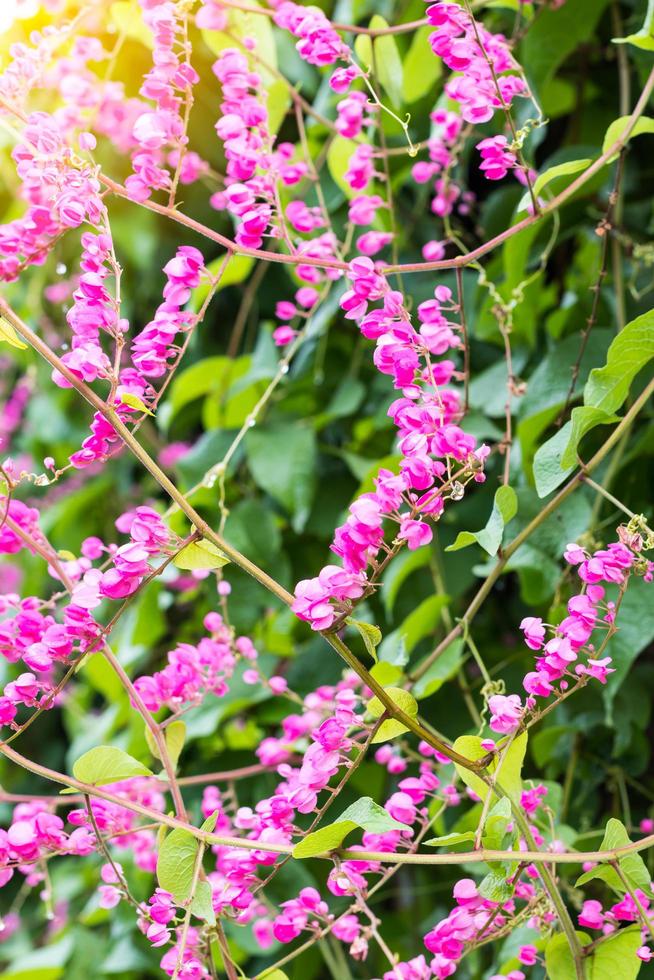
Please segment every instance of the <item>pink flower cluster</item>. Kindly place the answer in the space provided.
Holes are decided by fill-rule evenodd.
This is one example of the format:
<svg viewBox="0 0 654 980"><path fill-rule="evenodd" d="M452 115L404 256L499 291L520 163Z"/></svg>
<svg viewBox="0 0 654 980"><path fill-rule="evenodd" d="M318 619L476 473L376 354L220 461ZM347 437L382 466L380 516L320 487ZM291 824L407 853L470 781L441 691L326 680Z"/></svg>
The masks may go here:
<svg viewBox="0 0 654 980"><path fill-rule="evenodd" d="M274 21L278 26L287 30L298 39L296 46L298 53L307 63L321 67L333 64L340 58L346 59L350 52L323 12L316 7L306 7L287 0L271 4L275 9Z"/></svg>
<svg viewBox="0 0 654 980"><path fill-rule="evenodd" d="M247 57L240 51L231 48L223 50L212 68L222 86L221 115L216 125L217 134L223 143L227 161L225 190L214 194L211 199L212 206L218 209L227 209L238 221L235 239L239 245L249 248L260 248L266 235L281 237L283 217L279 207L278 183L291 188L309 175L307 163L295 160L294 144L281 143L273 150L274 136L269 132L265 90L260 75L250 70ZM324 219L317 215L316 209L310 210L299 202L291 202L287 216L293 226L302 231L311 230L324 224Z"/></svg>
<svg viewBox="0 0 654 980"><path fill-rule="evenodd" d="M578 918L579 927L600 931L605 936L611 935L617 931L621 923L641 923L643 945L637 951L637 957L644 962L648 962L654 958L654 953L647 942L651 940L651 934L641 917L641 908L647 921L654 925L654 910L651 897L639 888L635 888L633 897L629 894L624 894L620 900L605 910L599 900L585 900ZM589 869L584 865L585 870Z"/></svg>
<svg viewBox="0 0 654 980"><path fill-rule="evenodd" d="M454 74L445 85L446 95L460 104L462 117L467 123L478 124L489 121L499 108L510 107L515 96L526 94L526 84L511 53L505 37L500 34L493 34L474 21L464 8L455 3L437 2L427 8L427 21L437 29L430 36L430 44L435 55L441 58Z"/></svg>
<svg viewBox="0 0 654 980"><path fill-rule="evenodd" d="M134 685L148 710L156 713L164 705L174 712L186 707L201 703L207 692L222 698L229 690L227 680L232 676L239 655L249 660L256 658L256 651L248 637L238 637L234 642L231 632L217 612L211 612L204 618L204 625L211 635L203 638L195 645L183 642L167 654L167 666L152 675L137 678Z"/></svg>
<svg viewBox="0 0 654 980"><path fill-rule="evenodd" d="M352 601L361 598L369 584L368 567L374 571L385 536L385 521L397 524L395 540L414 550L431 541L432 529L423 517L439 518L447 498L459 498L467 479L483 480L483 460L488 452L486 446L476 450L476 441L458 426L462 411L458 392L447 386L455 374L455 363L448 359L432 361L461 345L457 324L448 317L458 310L447 287L437 286L433 298L418 306L419 329L414 328L400 293L393 291L368 257L356 258L350 265L349 279L352 286L340 300L347 319L356 319L363 335L376 341L374 363L381 373L390 375L402 395L388 409L398 431L398 447L402 456L399 475L383 468L375 480L376 491L362 495L350 507L347 522L336 530L332 550L343 559L343 569L328 565L318 577L297 583L293 608L297 615L318 630L330 628L336 619L349 611ZM456 487L452 487L452 466L461 467ZM383 304L369 309L371 302Z"/></svg>
<svg viewBox="0 0 654 980"><path fill-rule="evenodd" d="M24 265L43 264L56 238L68 229L79 227L86 220L95 223L99 222L103 207L99 197L99 184L91 167L78 159L67 143L61 126L54 117L44 112L34 112L29 116L22 135L22 141L11 151L22 185L21 193L28 205L25 214L0 227L0 281L15 281Z"/></svg>
<svg viewBox="0 0 654 980"><path fill-rule="evenodd" d="M97 538L87 538L82 545L82 554L79 559L62 561L60 567L72 589L71 601L63 609L63 623L58 623L52 614L41 612L41 601L33 597L5 596L1 598L0 612L10 614L0 625L0 652L10 664L21 661L30 669L6 684L0 700L0 725L13 725L18 706L49 708L55 704L53 671L56 663L66 663L97 646L100 629L91 612L105 599L121 599L133 593L151 570L147 560L163 552L169 541L170 533L158 514L149 507L142 506L121 516L117 522L118 530L130 534L130 542L121 546L108 548ZM0 553L13 554L24 547L34 551L34 544L48 546L38 527L38 512L13 499L6 508L11 525L5 524L0 533ZM108 552L112 566L104 571L92 567L92 562L103 557ZM27 537L27 542L11 527L14 522ZM50 566L50 573L59 580L59 572Z"/></svg>
<svg viewBox="0 0 654 980"><path fill-rule="evenodd" d="M597 628L606 629L615 622L615 603L606 599L605 584L623 586L634 569L648 581L652 580L653 565L638 556L643 543L638 535L623 535L629 542L629 547L623 540L610 544L607 549L600 549L589 555L577 544L569 544L563 556L570 565L577 566L577 574L583 584L582 591L571 597L567 604L568 614L558 626L550 627L538 617L526 617L521 624L527 646L540 653L536 660L536 670L526 674L523 685L528 695L524 707L518 695L492 695L487 704L491 712L490 726L494 731L507 734L516 730L522 722L526 711L535 709L537 698L556 697L567 690L570 683L587 676L605 683L609 674L613 672L610 655L598 658L590 639ZM553 635L546 641L548 630ZM585 660L579 659L585 652Z"/></svg>
<svg viewBox="0 0 654 980"><path fill-rule="evenodd" d="M200 250L190 246L180 246L175 255L162 269L168 278L163 291L163 301L155 313L154 317L132 341L131 352L133 364L143 378L162 377L168 369L170 361L176 358L179 350L175 344L176 333L188 331L196 321L195 316L184 308L190 298L191 290L199 285L204 269L204 260Z"/></svg>
<svg viewBox="0 0 654 980"><path fill-rule="evenodd" d="M167 147L173 153L168 162L175 166L180 164L188 142L183 115L185 104L192 99L192 88L200 78L190 63L189 46L184 40L186 15L170 0L140 0L144 20L154 36L153 66L145 76L139 94L155 103L155 108L144 111L134 121L132 135L139 148L132 156L133 173L127 179L125 183L131 197L138 201L146 201L155 190L171 188L171 176L164 165L163 149ZM208 168L195 152L187 162L186 172L183 176L184 182L190 183Z"/></svg>

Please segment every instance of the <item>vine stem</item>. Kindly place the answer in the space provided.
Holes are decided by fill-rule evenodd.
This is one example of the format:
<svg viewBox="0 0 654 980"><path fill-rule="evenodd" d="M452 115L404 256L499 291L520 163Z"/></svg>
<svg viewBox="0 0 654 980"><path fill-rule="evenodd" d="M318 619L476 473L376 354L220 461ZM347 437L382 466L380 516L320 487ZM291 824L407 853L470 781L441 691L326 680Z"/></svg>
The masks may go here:
<svg viewBox="0 0 654 980"><path fill-rule="evenodd" d="M448 260L391 265L385 266L379 271L383 274L436 271L466 266L474 262L525 229L538 222L545 216L555 211L571 197L614 157L625 145L644 110L654 86L654 69L652 69L642 90L641 95L620 137L562 192L541 207L538 213L526 217L471 251ZM348 272L349 264L341 260L292 255L280 252L243 247L211 228L173 208L148 200L137 205L167 217L222 245L236 254L246 255L267 261L293 265L300 263L326 269L330 268ZM104 174L99 173L98 178L112 193L131 201L127 189Z"/></svg>
<svg viewBox="0 0 654 980"><path fill-rule="evenodd" d="M459 637L471 622L506 567L511 557L531 535L567 498L574 490L585 482L585 476L596 469L623 435L631 426L654 392L654 379L652 379L597 452L542 509L530 522L505 548L501 557L474 597L463 616L436 648L409 676L412 683L420 679L436 659L440 656L453 640Z"/></svg>
<svg viewBox="0 0 654 980"><path fill-rule="evenodd" d="M165 736L160 727L146 707L138 691L106 641L105 631L100 651L112 668L150 731L159 752L160 758L165 770L170 791L178 818L187 819L184 801L176 779L175 768L168 752ZM53 569L60 579L69 595L73 595L73 584L58 560L57 554L45 537L40 542L23 529L12 519L7 517L7 525ZM161 570L157 569L146 581L151 580ZM67 680L71 675L70 669L63 680ZM189 540L194 539L192 534Z"/></svg>
<svg viewBox="0 0 654 980"><path fill-rule="evenodd" d="M526 217L471 251L448 260L383 266L381 274L422 272L452 269L466 266L492 251L514 236L556 210L570 198L623 149L644 110L654 87L654 67L650 72L637 103L619 138L563 191L541 207L538 213ZM249 256L267 261L293 265L300 263L326 269L349 270L348 263L336 259L316 258L306 255L300 256L260 249L249 248L237 245L234 241L176 209L152 201L134 202L125 187L99 171L97 177L112 193L146 209L162 215L197 232L201 236L218 243L236 254ZM10 104L0 97L0 105L15 115L22 115Z"/></svg>
<svg viewBox="0 0 654 980"><path fill-rule="evenodd" d="M84 382L80 380L37 334L16 314L5 300L0 297L0 311L20 336L52 366L60 372L89 404L107 420L128 448L185 515L197 531L225 554L231 561L250 575L287 606L292 606L294 598L286 589L232 546L203 519L121 420L113 407L109 406ZM488 759L471 760L459 754L446 742L423 726L416 718L409 715L396 704L386 690L371 674L335 633L322 630L322 636L382 703L389 715L454 762L471 771L484 772Z"/></svg>
<svg viewBox="0 0 654 980"><path fill-rule="evenodd" d="M313 856L320 859L332 860L335 853L342 859L373 861L391 865L411 865L434 866L521 860L541 864L581 864L587 861L603 862L618 861L625 856L654 848L654 833L636 841L611 850L555 852L548 853L536 850L512 851L485 849L454 853L424 853L402 852L393 853L353 849L338 849ZM37 763L19 753L5 743L0 742L0 753L20 767L51 782L75 789L81 794L102 799L146 818L150 823L186 831L207 846L213 845L282 854L292 854L293 845L259 841L246 838L226 837L205 831L177 818L116 795L100 787L91 785Z"/></svg>

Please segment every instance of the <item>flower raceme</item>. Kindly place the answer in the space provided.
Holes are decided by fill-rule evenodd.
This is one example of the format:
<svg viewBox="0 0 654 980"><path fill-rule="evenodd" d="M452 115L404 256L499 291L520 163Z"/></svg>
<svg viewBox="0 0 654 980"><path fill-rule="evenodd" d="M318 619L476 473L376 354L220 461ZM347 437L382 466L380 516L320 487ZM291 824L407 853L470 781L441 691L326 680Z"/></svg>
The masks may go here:
<svg viewBox="0 0 654 980"><path fill-rule="evenodd" d="M30 45L17 46L0 80L0 95L23 126L13 153L25 213L0 228L0 279L14 283L28 267L46 265L63 235L79 241L79 268L64 282L49 284L48 302L65 307L66 330L53 380L58 387L96 386L120 421L130 426L156 406L201 318L191 307L192 290L210 279L201 250L181 243L163 267L165 282L153 319L133 334L121 302L121 276L103 175L93 154L103 136L129 159L126 196L180 218L177 186L197 183L209 206L234 224L230 250L292 260L291 298L276 297L274 341L280 348L293 344L338 279L346 287L339 300L343 320L373 345L372 364L391 382L395 396L389 407L399 458L397 468L380 467L371 490L354 499L330 546L338 561L297 585L292 609L316 631L338 630L357 604L373 595L388 564L403 547L412 552L428 546L441 516L475 483L482 483L490 450L465 429L463 297L441 282L417 305L391 284L376 256L397 241L380 98L374 76L322 10L284 0L245 13L267 17L291 38L301 60L325 73L324 97L334 138L351 141L341 181L348 195L343 230L336 228L315 161L291 125L278 140L271 122L270 94L253 36L235 36L230 4L205 0L194 14L196 28L228 36L212 67L219 116L214 126L225 167L219 176L189 144L188 119L200 79L190 40L191 5L164 0L140 0L152 53L136 98L111 79L111 56L95 37L72 38L66 29L33 33ZM499 820L439 751L403 735L369 753L384 789L381 819L400 823L393 830L364 830L359 843L333 859L319 887L304 886L273 908L264 890L282 865L279 856L307 838L363 760L383 721L367 709L373 692L354 671L299 695L280 666L265 670L265 629L247 637L230 626L229 583L216 579L218 608L202 615L203 636L185 627L129 681L130 707L163 737L192 710L215 705L227 717L236 684L276 700L256 745L256 771L266 778L241 802L232 779L225 790L210 775L194 774L192 782L206 781L199 810L224 842L209 845L205 872L213 914L249 932L260 950L330 935L360 962L379 939L378 922L366 900L390 877L393 858L411 858L437 820L469 803L481 809L478 848L486 820ZM40 526L38 509L13 496L21 478L1 498L0 554L41 556L59 592L47 597L20 594L20 573L0 598L0 652L13 670L0 698L0 725L16 736L40 713L71 697L66 682L91 654L107 650L112 621L160 572L171 604L212 577L206 570L180 577L168 564L184 544L153 506L137 503L115 521L122 544L86 537L77 556L56 554ZM164 823L177 787L174 764L163 778L140 776L103 783L104 794L58 814L59 801L36 797L13 808L7 830L0 830L0 888L22 876L27 888L47 889L47 861L57 856L102 857L96 883L101 909L131 904L135 925L161 954L160 967L169 977L212 977L211 930L193 903L148 880L148 894L134 898L116 853L146 875L155 875L161 842L142 811ZM448 102L433 106L425 158L412 164L412 181L432 188L429 240L421 245L426 262L442 261L451 245L451 219L471 214L476 197L463 187L460 160L468 144L479 151L479 171L490 181L532 179L513 131L487 134L530 91L507 38L478 24L466 5L439 2L426 7L430 48L449 70L443 89ZM500 761L515 735L589 678L604 683L614 668L605 650L630 576L654 577L637 536L622 534L619 541L589 553L574 543L564 553L582 583L557 626L530 615L520 625L536 663L523 679L526 698L485 688L482 749ZM513 871L500 872L500 901L482 883L464 876L453 886L453 909L424 932L424 951L403 962L393 953L383 980L430 980L453 975L466 954L522 924L548 937L560 915L539 865L514 862ZM536 846L554 854L565 847L542 812L549 789L538 782L523 789L504 824L515 854ZM608 908L596 900L584 901L577 923L608 937L625 923L651 924L650 897L640 887ZM109 418L98 411L70 466L88 478L124 445ZM11 439L30 395L26 380L3 413L3 437ZM542 943L520 943L512 980L542 962ZM32 91L48 83L65 107L29 112ZM160 452L172 469L189 444L174 443ZM645 962L653 956L644 940L636 955ZM2 472L12 478L20 469L7 460ZM303 98L294 89L293 109L303 112ZM104 77L91 66L108 61ZM45 468L61 477L50 456Z"/></svg>
<svg viewBox="0 0 654 980"><path fill-rule="evenodd" d="M392 377L394 387L402 394L387 411L396 426L401 457L398 474L383 468L375 479L376 491L362 495L350 505L347 522L337 529L331 549L343 560L343 569L328 564L315 579L304 580L297 585L294 612L317 630L327 629L348 614L355 602L370 591L381 560L381 551L388 552L385 535L389 522L397 528L391 547L397 549L405 543L411 551L431 542L433 532L429 520L438 521L448 500L459 500L468 481L484 481L483 462L490 450L465 433L458 423L464 414L458 390L448 386L457 373L455 362L442 356L458 349L462 344L458 323L450 318L459 312L448 287L436 286L433 299L422 303L416 311L420 325L416 330L400 293L392 290L369 257L353 259L347 276L351 287L339 301L347 319L355 319L364 337L377 342L373 359L378 371Z"/></svg>

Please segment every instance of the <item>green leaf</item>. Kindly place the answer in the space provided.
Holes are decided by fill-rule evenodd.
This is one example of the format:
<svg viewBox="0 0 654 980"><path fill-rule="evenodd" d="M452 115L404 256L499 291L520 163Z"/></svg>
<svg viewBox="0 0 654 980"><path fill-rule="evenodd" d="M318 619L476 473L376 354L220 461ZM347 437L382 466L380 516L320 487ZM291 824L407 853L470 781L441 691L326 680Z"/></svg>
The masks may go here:
<svg viewBox="0 0 654 980"><path fill-rule="evenodd" d="M234 40L243 41L250 37L255 43L254 48L259 60L252 65L267 86L275 81L274 72L278 66L275 39L271 21L268 17L249 11L232 8L225 8L228 15L227 29L230 33L203 29L202 36L205 42L212 52L218 55L226 48L240 47ZM248 7L263 7L259 0L250 0Z"/></svg>
<svg viewBox="0 0 654 980"><path fill-rule="evenodd" d="M190 908L193 915L205 921L212 926L216 924L216 918L212 900L212 889L210 883L207 881L198 880L196 884L194 893Z"/></svg>
<svg viewBox="0 0 654 980"><path fill-rule="evenodd" d="M580 172L588 168L593 161L589 158L584 158L565 162L552 166L539 175L534 182L533 190L536 197L553 181L560 177L571 176ZM528 192L523 195L517 208L518 211L523 210L527 207L530 202L531 198Z"/></svg>
<svg viewBox="0 0 654 980"><path fill-rule="evenodd" d="M538 16L531 25L521 45L521 62L525 67L529 80L539 94L547 81L553 76L557 69L578 47L583 42L594 35L597 24L605 8L608 4L608 0L576 0L557 9L549 8L539 10Z"/></svg>
<svg viewBox="0 0 654 980"><path fill-rule="evenodd" d="M442 63L440 59L435 57L429 43L429 37L433 31L432 26L426 25L418 29L413 36L411 45L404 59L403 70L403 86L402 91L404 102L410 104L431 93L442 73Z"/></svg>
<svg viewBox="0 0 654 980"><path fill-rule="evenodd" d="M609 413L615 412L624 402L627 397L631 383L635 376L654 356L654 310L651 310L628 323L612 342L608 350L606 365L591 372L584 390L584 403Z"/></svg>
<svg viewBox="0 0 654 980"><path fill-rule="evenodd" d="M4 342L17 349L27 349L28 345L23 342L18 335L13 327L5 318L0 316L0 342Z"/></svg>
<svg viewBox="0 0 654 980"><path fill-rule="evenodd" d="M154 418L154 414L141 399L136 395L128 392L120 395L120 401L125 405Z"/></svg>
<svg viewBox="0 0 654 980"><path fill-rule="evenodd" d="M506 872L502 871L491 871L482 880L478 887L478 892L484 899L501 904L505 903L511 899L514 891L513 887L506 882Z"/></svg>
<svg viewBox="0 0 654 980"><path fill-rule="evenodd" d="M608 128L605 135L603 143L602 152L605 153L620 139L624 131L631 120L631 116L622 116L613 121ZM625 145L633 138L640 135L654 133L654 118L646 116L641 116L637 121L624 144ZM613 156L608 159L607 164L618 158L618 151Z"/></svg>
<svg viewBox="0 0 654 980"><path fill-rule="evenodd" d="M507 745L510 737L497 742L498 751L488 767L489 774L494 774L498 769L498 757L502 755L496 781L512 800L518 800L522 789L521 772L527 745L527 732L513 738L507 751L502 753L503 747ZM474 761L483 758L487 753L479 736L459 736L452 746L459 754ZM455 763L455 767L461 779L483 802L490 789L478 776Z"/></svg>
<svg viewBox="0 0 654 980"><path fill-rule="evenodd" d="M482 836L482 847L492 850L500 850L507 830L507 827L512 818L510 801L506 798L500 798L490 811L484 825Z"/></svg>
<svg viewBox="0 0 654 980"><path fill-rule="evenodd" d="M461 843L474 842L476 834L472 831L457 833L452 833L427 840L423 843L427 846L442 847L451 847Z"/></svg>
<svg viewBox="0 0 654 980"><path fill-rule="evenodd" d="M339 848L348 834L357 827L369 833L385 833L392 830L409 830L407 826L391 817L389 813L369 797L363 797L346 809L335 822L309 834L295 846L292 853L294 858L307 858Z"/></svg>
<svg viewBox="0 0 654 980"><path fill-rule="evenodd" d="M561 456L560 464L563 469L577 464L577 460L579 443L585 434L600 425L613 424L619 421L618 416L608 413L602 409L585 406L578 406L571 412L571 420L570 439Z"/></svg>
<svg viewBox="0 0 654 980"><path fill-rule="evenodd" d="M29 951L24 951L2 969L2 980L56 980L64 975L64 968L74 951L74 943L73 936L69 934L56 943L47 945L42 948Z"/></svg>
<svg viewBox="0 0 654 980"><path fill-rule="evenodd" d="M133 40L138 41L148 48L152 49L154 45L153 34L143 20L140 6L128 0L116 0L110 6L110 19L120 33Z"/></svg>
<svg viewBox="0 0 654 980"><path fill-rule="evenodd" d="M152 771L122 750L111 746L100 746L90 750L77 759L73 766L73 776L78 780L87 784L100 786L136 776L143 776L152 775Z"/></svg>
<svg viewBox="0 0 654 980"><path fill-rule="evenodd" d="M642 943L640 928L639 926L622 929L603 940L597 947L588 961L590 966L590 980L635 980L642 965L642 961L635 955Z"/></svg>
<svg viewBox="0 0 654 980"><path fill-rule="evenodd" d="M380 629L375 625L371 624L348 617L345 621L348 625L354 626L362 637L365 646L372 659L377 663L377 647L382 639L382 634Z"/></svg>
<svg viewBox="0 0 654 980"><path fill-rule="evenodd" d="M291 104L291 97L287 81L283 79L278 79L270 84L268 88L267 104L268 118L268 129L271 134L276 134L280 128Z"/></svg>
<svg viewBox="0 0 654 980"><path fill-rule="evenodd" d="M634 889L638 888L651 895L650 886L651 877L644 862L639 853L632 853L620 858L618 864L629 884ZM599 864L594 868L581 875L577 880L575 887L579 887L594 879L601 879L616 891L622 894L627 891L615 869L607 864ZM606 826L605 833L599 850L614 850L632 843L623 824L615 818L610 818Z"/></svg>
<svg viewBox="0 0 654 980"><path fill-rule="evenodd" d="M533 470L536 489L539 497L544 498L555 489L571 474L575 467L574 463L563 467L562 462L565 453L569 459L572 436L572 423L568 422L560 429L538 449L534 457Z"/></svg>
<svg viewBox="0 0 654 980"><path fill-rule="evenodd" d="M588 980L629 980L635 980L643 963L635 954L642 943L639 927L628 927L602 939L589 956L584 957L585 973ZM545 949L545 963L548 980L578 980L574 962L566 936L562 933L556 933L549 941ZM585 933L577 931L576 935L582 947L588 946L592 939Z"/></svg>
<svg viewBox="0 0 654 980"><path fill-rule="evenodd" d="M380 645L378 653L380 660L384 660L394 663L405 663L418 642L428 635L432 634L440 618L443 609L450 601L448 595L434 595L426 598L410 613L398 628L386 636Z"/></svg>
<svg viewBox="0 0 654 980"><path fill-rule="evenodd" d="M184 745L186 734L186 723L179 719L168 724L164 730L165 741L169 756L173 765L176 766L180 755ZM158 746L149 728L145 725L145 739L152 754L156 759L161 759Z"/></svg>
<svg viewBox="0 0 654 980"><path fill-rule="evenodd" d="M457 672L463 659L464 640L458 639L450 643L413 686L413 693L418 700L424 699L439 690L445 682L451 679Z"/></svg>
<svg viewBox="0 0 654 980"><path fill-rule="evenodd" d="M207 833L212 833L215 827L219 814L217 810L204 820L200 828L203 831Z"/></svg>
<svg viewBox="0 0 654 980"><path fill-rule="evenodd" d="M254 264L254 259L248 256L232 255L220 275L220 280L215 290L216 294L230 285L236 285L246 280ZM225 255L221 255L207 264L206 269L209 275L203 278L202 282L192 290L188 305L189 309L193 312L198 312L210 291L211 287L211 279L217 277L225 261ZM279 83L275 83L269 94L269 104L275 87Z"/></svg>
<svg viewBox="0 0 654 980"><path fill-rule="evenodd" d="M269 970L267 970L260 974L260 980L289 980L288 975L280 969L276 968L272 968Z"/></svg>
<svg viewBox="0 0 654 980"><path fill-rule="evenodd" d="M396 107L402 106L403 86L403 67L396 40L392 34L375 37L374 44L374 67L379 81ZM388 22L381 16L375 13L370 22L370 28L376 30L381 30L389 27ZM433 62L438 60L432 57Z"/></svg>
<svg viewBox="0 0 654 980"><path fill-rule="evenodd" d="M453 544L447 547L445 551L456 551L476 542L492 557L496 555L501 543L505 525L517 514L518 503L516 495L512 487L507 485L499 487L495 494L493 508L486 526L478 532L461 531Z"/></svg>
<svg viewBox="0 0 654 980"><path fill-rule="evenodd" d="M369 193L370 183L363 190L354 190L345 179L345 174L349 168L349 162L351 157L359 144L353 140L337 135L331 142L327 154L327 165L331 177L347 198L352 198L361 194Z"/></svg>
<svg viewBox="0 0 654 980"><path fill-rule="evenodd" d="M577 980L577 974L573 957L565 933L556 933L549 941L545 949L545 958L546 974L549 980ZM576 935L582 947L589 944L590 938L587 934L577 931Z"/></svg>
<svg viewBox="0 0 654 980"><path fill-rule="evenodd" d="M612 42L622 44L627 43L644 50L650 51L654 51L654 0L648 0L646 15L643 25L637 33L621 38L614 38Z"/></svg>
<svg viewBox="0 0 654 980"><path fill-rule="evenodd" d="M390 616L393 610L396 599L402 586L406 580L414 571L427 565L430 559L430 551L426 548L420 548L414 551L404 550L399 553L389 565L383 577L380 593L386 613Z"/></svg>
<svg viewBox="0 0 654 980"><path fill-rule="evenodd" d="M166 836L160 848L157 863L157 877L160 887L170 892L177 904L184 904L190 898L193 887L194 870L199 844L198 840L190 833L181 829L175 829Z"/></svg>
<svg viewBox="0 0 654 980"><path fill-rule="evenodd" d="M212 569L222 567L229 563L229 559L211 542L205 539L191 542L174 557L173 564L183 570Z"/></svg>
<svg viewBox="0 0 654 980"><path fill-rule="evenodd" d="M317 479L317 451L315 434L313 430L299 423L288 423L274 427L256 428L249 431L245 439L245 445L249 467L255 482L288 510L293 518L292 524L295 531L300 532L305 526L314 497Z"/></svg>
<svg viewBox="0 0 654 980"><path fill-rule="evenodd" d="M416 717L418 713L418 705L412 694L401 688L391 686L384 689L388 696L394 704L412 718ZM408 730L402 722L390 717L383 722L375 735L372 739L372 743L378 743L383 742L402 734ZM375 718L379 718L386 711L386 707L379 698L375 696L366 705L366 711Z"/></svg>

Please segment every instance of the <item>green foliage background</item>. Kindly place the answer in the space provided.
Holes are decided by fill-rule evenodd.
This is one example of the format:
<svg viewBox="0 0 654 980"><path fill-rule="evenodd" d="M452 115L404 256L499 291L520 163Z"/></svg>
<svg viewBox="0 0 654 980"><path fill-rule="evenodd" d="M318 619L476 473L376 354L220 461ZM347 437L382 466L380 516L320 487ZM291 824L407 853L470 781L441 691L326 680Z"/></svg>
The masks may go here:
<svg viewBox="0 0 654 980"><path fill-rule="evenodd" d="M226 538L289 589L326 563L330 539L349 502L394 455L393 430L386 412L393 395L389 380L373 369L371 344L338 311L338 284L312 321L307 339L229 465L225 482ZM515 236L484 259L485 276L513 306L512 356L524 393L512 398L513 430L510 479L518 509L503 532L508 543L538 515L565 476L541 449L554 435L593 300L603 240L599 233L616 165L603 169L551 218ZM611 650L617 670L605 688L590 686L547 718L530 740L525 775L546 781L561 840L583 850L599 845L607 818L616 815L631 829L650 812L654 795L650 748L654 623L652 590L638 580L628 590ZM170 473L186 492L222 457L277 369L279 354L271 339L275 302L292 296L295 281L285 268L271 263L259 274L248 261L235 260L157 414L140 432L151 451L181 439L194 446ZM541 173L566 162L597 158L611 123L624 113L618 84L620 50L628 56L632 106L652 65L652 50L616 47L610 38L639 30L645 17L644 3L570 0L559 10L538 13L516 50L549 122L531 132L525 151ZM495 453L488 467L489 480L447 511L431 548L399 556L377 596L356 614L382 628L381 659L401 667L429 652L461 613L495 562L476 544L448 552L460 532L483 529L490 516L504 460ZM583 484L533 532L509 562L471 627L486 668L515 692L532 660L516 628L525 614L556 622L572 585L559 560L568 540L598 546L611 539L622 514ZM23 956L46 927L43 905L25 904L26 928L0 949L8 980L156 977L158 954L133 933L129 908L106 912L97 908L95 860L63 859L51 864L53 899L69 901L74 922L50 940L33 964ZM652 307L653 140L647 133L630 141L595 323L583 357L573 405L578 406L590 370L602 366L618 329ZM84 751L104 741L149 762L141 722L129 709L126 695L99 656L90 659L59 709L47 713L20 738L21 752L65 772ZM154 483L125 452L96 474L71 475L52 489L27 488L25 499L39 501L45 530L56 547L76 553L85 536L115 539L113 520L131 505L164 501ZM231 622L251 636L270 668L282 661L290 683L301 693L338 678L342 666L321 641L239 570L229 566ZM188 737L181 761L186 775L247 764L264 734L278 723L286 709L263 692L236 681L225 699L211 697L187 715ZM124 307L136 333L160 301L163 266L179 243L194 244L219 263L223 251L174 224L116 197L109 206L123 276ZM132 676L156 669L174 642L198 638L203 615L215 606L215 591L203 583L179 596L155 581L120 622L114 645ZM85 436L90 415L76 394L53 387L48 368L28 352L10 351L0 381L5 395L26 371L34 380L34 394L10 452L63 463ZM504 437L507 370L492 297L473 268L463 274L471 350L470 412L466 429L491 443ZM375 907L384 914L386 941L407 957L421 950L424 931L448 908L456 870L400 871ZM466 701L480 702L482 678L464 643L457 642L422 687L421 711L439 730L452 735L475 730ZM593 475L629 508L652 519L654 424L650 404ZM442 89L423 32L396 39L403 71L385 80L396 109L411 112L410 131L417 142L429 134L429 114ZM457 231L469 246L497 235L514 221L523 191L516 182L484 183L468 150L461 165L479 204ZM420 246L437 235L424 188L408 179L412 159L399 153L389 159L402 261L420 261ZM62 313L42 296L60 264L74 270L77 245L71 234L42 268L34 268L6 293L20 314L48 334L62 329ZM218 103L208 46L195 37L201 82L191 124L191 145L219 171L223 164L213 128ZM287 35L274 31L277 59L286 76L322 112L331 104L326 80L299 60ZM376 13L393 23L423 17L422 2L343 2L327 9L337 21L366 23ZM479 978L496 972L516 953L516 935L465 960L459 975ZM136 92L150 53L138 39L126 37L115 71ZM324 876L324 867L292 862L272 886L280 901ZM342 229L347 210L337 146L322 182L336 227ZM380 799L387 788L383 769L365 762L351 782L343 806L362 795ZM228 225L206 206L206 187L184 188L183 211L227 233ZM20 211L8 156L12 140L4 137L0 209L5 221ZM410 275L402 283L415 308L439 282L454 287L454 273ZM316 948L287 969L293 980L325 977L325 964ZM515 2L484 3L487 26L512 32ZM41 560L21 555L26 595L49 588ZM2 787L15 793L43 788L24 772L0 764ZM221 516L217 487L197 491L192 501L215 527ZM254 971L270 962L235 928L229 936ZM274 773L240 785L241 803L250 804L274 787ZM578 447L585 460L603 445L615 421L590 430ZM652 376L646 357L616 412L622 415ZM474 827L475 809L444 814L440 834ZM100 159L107 173L124 180L126 163L106 147ZM314 157L325 148L328 132L311 119L306 128ZM146 897L151 880L129 868L135 891ZM369 977L385 967L372 955L355 976ZM402 146L400 127L383 117L390 145ZM650 321L641 343L654 355L654 322ZM556 176L543 195L563 189L573 176ZM294 122L287 116L279 135L294 139ZM570 876L566 895L573 907L580 901ZM9 680L12 669L1 662L0 679ZM233 336L243 302L242 334Z"/></svg>

